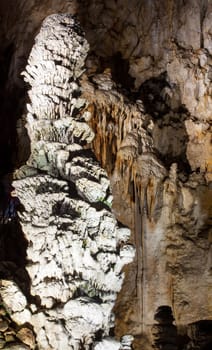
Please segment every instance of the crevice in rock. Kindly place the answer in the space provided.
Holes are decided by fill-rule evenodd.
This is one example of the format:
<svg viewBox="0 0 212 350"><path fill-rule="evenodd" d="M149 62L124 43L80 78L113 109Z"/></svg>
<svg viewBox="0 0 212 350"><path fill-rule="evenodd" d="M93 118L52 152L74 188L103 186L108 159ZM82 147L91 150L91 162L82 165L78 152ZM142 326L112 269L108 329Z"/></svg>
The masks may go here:
<svg viewBox="0 0 212 350"><path fill-rule="evenodd" d="M134 78L130 76L129 71L129 62L128 60L123 58L121 52L118 52L111 57L99 57L100 65L99 69L98 70L99 73L103 73L105 70L110 69L111 71L112 80L116 83L118 88L120 88L123 93L124 93L125 91L126 95L130 95L132 90L134 89Z"/></svg>
<svg viewBox="0 0 212 350"><path fill-rule="evenodd" d="M200 38L200 47L204 49L204 31L203 27L204 21L206 17L206 14L208 6L208 0L204 0L200 2L200 31L201 29Z"/></svg>

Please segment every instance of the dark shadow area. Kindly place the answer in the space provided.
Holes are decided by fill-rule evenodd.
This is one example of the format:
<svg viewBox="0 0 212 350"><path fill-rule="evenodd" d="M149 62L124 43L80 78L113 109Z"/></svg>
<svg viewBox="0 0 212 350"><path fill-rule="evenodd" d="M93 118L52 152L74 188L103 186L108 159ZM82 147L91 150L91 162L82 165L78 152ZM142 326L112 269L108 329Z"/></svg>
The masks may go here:
<svg viewBox="0 0 212 350"><path fill-rule="evenodd" d="M19 287L27 298L30 301L30 286L31 282L28 274L25 268L26 266L26 251L28 244L25 238L18 219L14 219L9 222L5 224L0 224L0 279L5 279L14 280Z"/></svg>
<svg viewBox="0 0 212 350"><path fill-rule="evenodd" d="M16 124L14 121L14 112L10 106L11 102L11 96L8 95L6 88L9 72L11 62L13 54L15 49L13 44L9 44L5 47L1 48L0 55L0 65L1 69L0 86L0 95L1 99L0 112L0 121L1 125L0 136L0 175L7 173L12 171L12 154L14 150L14 145L16 141Z"/></svg>
<svg viewBox="0 0 212 350"><path fill-rule="evenodd" d="M0 85L0 90L1 101L0 112L0 121L1 125L0 136L0 176L10 173L16 168L22 164L28 159L30 152L30 142L28 136L26 131L25 133L25 144L20 145L25 149L20 149L18 137L17 132L17 121L23 113L25 97L26 92L24 88L22 89L15 86L9 92L7 88L8 87ZM25 155L20 160L19 151Z"/></svg>
<svg viewBox="0 0 212 350"><path fill-rule="evenodd" d="M191 168L186 155L188 141L189 139L185 125L185 120L189 117L189 113L185 106L180 103L177 86L170 86L168 77L166 71L157 77L154 77L146 81L141 85L137 94L137 98L142 100L144 105L145 111L152 116L155 125L152 133L155 149L157 155L169 170L169 168L173 162L178 164L178 170L186 174L191 174Z"/></svg>
<svg viewBox="0 0 212 350"><path fill-rule="evenodd" d="M130 66L128 60L123 58L121 53L119 52L116 53L112 56L104 57L100 56L96 56L95 52L90 52L90 56L93 57L92 56L96 58L98 62L98 67L96 67L96 71L92 73L91 74L91 78L93 73L96 74L101 74L109 70L110 72L112 81L116 84L116 89L125 96L129 99L133 99L134 97L134 84L135 78L132 77L129 73ZM87 71L88 75L90 76L89 70Z"/></svg>
<svg viewBox="0 0 212 350"><path fill-rule="evenodd" d="M197 350L195 349L204 350L208 350L212 348L212 320L201 320L194 323L188 325L188 333L190 340L186 349L192 349Z"/></svg>
<svg viewBox="0 0 212 350"><path fill-rule="evenodd" d="M52 214L57 217L57 216L60 217L64 218L67 217L73 219L77 218L81 215L72 207L71 206L69 202L61 201L62 202L57 202L52 208ZM70 224L67 225L70 226Z"/></svg>
<svg viewBox="0 0 212 350"><path fill-rule="evenodd" d="M17 219L14 219L9 222L5 224L0 224L0 279L13 279L18 285L25 295L29 297L30 293L30 280L28 274L25 269L26 263L26 256L27 242L23 234L20 224Z"/></svg>
<svg viewBox="0 0 212 350"><path fill-rule="evenodd" d="M1 71L0 80L0 89L2 90L6 84L7 83L8 75L10 67L13 54L14 54L15 48L13 43L8 43L5 47L1 49L0 60Z"/></svg>
<svg viewBox="0 0 212 350"><path fill-rule="evenodd" d="M202 347L201 350L211 350L212 348L212 341L209 342Z"/></svg>
<svg viewBox="0 0 212 350"><path fill-rule="evenodd" d="M68 182L69 190L69 196L70 198L74 198L75 199L79 197L75 183L71 181Z"/></svg>
<svg viewBox="0 0 212 350"><path fill-rule="evenodd" d="M84 157L89 160L90 159L98 164L99 164L94 153L93 152L90 148L86 149L84 147L83 149L72 151L70 152L68 161L72 161L74 158L79 157Z"/></svg>
<svg viewBox="0 0 212 350"><path fill-rule="evenodd" d="M18 212L24 209L17 197L11 195L13 189L9 180L5 180L0 182L0 254L0 279L14 280L19 287L27 298L29 300L31 300L30 293L30 286L31 282L28 274L26 270L27 256L27 252L28 243L25 237L20 224L18 216Z"/></svg>
<svg viewBox="0 0 212 350"><path fill-rule="evenodd" d="M0 66L1 70L0 83L0 96L1 100L0 109L0 122L1 126L0 133L0 279L14 280L19 287L28 299L30 299L30 281L29 276L26 270L26 258L27 242L22 230L17 213L21 208L21 204L17 197L11 197L12 187L12 172L27 160L30 150L30 143L27 133L22 132L21 136L25 135L20 146L17 131L17 121L22 115L24 111L26 103L26 88L19 78L14 76L13 72L17 70L16 44L15 38L11 39L7 31L6 15L10 6L5 2L1 2L0 9L0 15L2 19L0 26L0 36L1 40L0 53ZM26 64L26 56L21 64ZM25 67L19 67L20 72ZM20 157L20 151L23 156ZM15 82L16 78L19 83Z"/></svg>
<svg viewBox="0 0 212 350"><path fill-rule="evenodd" d="M0 122L1 126L0 133L0 177L11 172L22 164L28 159L30 148L30 144L27 132L22 131L21 138L24 134L24 145L21 139L21 145L19 145L17 130L17 122L21 117L25 110L27 95L27 90L23 80L21 79L20 74L26 65L29 47L26 47L26 56L24 57L17 53L19 49L17 46L16 37L11 35L10 30L13 31L14 28L7 28L9 24L9 20L7 23L7 16L9 16L11 4L5 1L1 1L0 6L0 37L1 41L0 50L0 67L1 71L0 78L0 96L1 100L0 109ZM17 3L17 15L18 17L19 3ZM16 24L14 21L14 27Z"/></svg>
<svg viewBox="0 0 212 350"><path fill-rule="evenodd" d="M155 316L154 318L157 323L152 326L152 330L153 346L154 349L163 350L173 350L178 349L177 340L177 329L175 325L173 325L174 319L171 307L166 305L164 305L159 307L156 311Z"/></svg>
<svg viewBox="0 0 212 350"><path fill-rule="evenodd" d="M128 60L123 58L121 53L117 51L117 53L110 57L104 58L106 57L100 57L100 64L102 72L107 68L110 68L113 81L119 86L122 88L126 89L126 92L130 92L134 87L134 83L135 79L129 75L129 62Z"/></svg>
<svg viewBox="0 0 212 350"><path fill-rule="evenodd" d="M154 77L147 80L140 86L138 93L138 97L143 101L145 109L145 111L156 119L162 118L170 109L170 108L161 93L163 89L170 86L167 80L166 72L165 72L156 77Z"/></svg>

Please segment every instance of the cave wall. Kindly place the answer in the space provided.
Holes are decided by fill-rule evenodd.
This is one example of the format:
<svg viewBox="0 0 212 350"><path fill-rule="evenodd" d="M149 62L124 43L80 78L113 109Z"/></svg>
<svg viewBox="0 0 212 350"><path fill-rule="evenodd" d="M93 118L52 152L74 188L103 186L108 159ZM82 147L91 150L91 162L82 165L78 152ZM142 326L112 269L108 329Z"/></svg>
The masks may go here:
<svg viewBox="0 0 212 350"><path fill-rule="evenodd" d="M2 164L3 174L25 162L29 154L29 142L21 118L18 125L19 141L14 137L16 120L24 114L27 89L19 75L25 67L34 38L44 18L51 13L66 12L77 15L90 45L90 51L81 85L84 96L89 102L88 109L92 116L90 124L96 135L92 147L97 157L110 176L114 196L113 209L118 220L132 229L132 241L136 247L136 259L126 270L126 279L115 308L117 324L116 332L119 336L127 332L136 336L135 346L152 347L152 325L157 322L154 318L158 308L162 306L171 307L180 338L186 335L184 345L199 341L198 334L189 330L190 324L197 325L199 321L211 319L211 192L211 135L210 122L212 111L211 85L212 71L211 21L212 11L212 2L207 0L171 1L114 1L61 1L15 1L1 2L1 60L4 71L0 92L6 101L6 107L2 107L1 118L6 137L1 139L4 146L10 138L6 160L10 157L11 165ZM5 111L11 106L10 97L15 101L13 110L6 113L11 119L5 117Z"/></svg>

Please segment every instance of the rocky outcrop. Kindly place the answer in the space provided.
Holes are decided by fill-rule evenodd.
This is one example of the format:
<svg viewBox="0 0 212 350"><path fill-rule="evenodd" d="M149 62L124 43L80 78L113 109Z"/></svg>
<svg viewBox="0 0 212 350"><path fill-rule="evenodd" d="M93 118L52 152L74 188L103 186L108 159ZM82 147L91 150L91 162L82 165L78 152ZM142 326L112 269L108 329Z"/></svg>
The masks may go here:
<svg viewBox="0 0 212 350"><path fill-rule="evenodd" d="M30 293L34 303L28 304L22 293L16 294L19 309L14 309L12 302L8 297L9 292L6 287L3 301L10 310L11 316L18 324L30 323L33 327L39 349L89 349L109 334L114 322L112 312L117 293L120 291L123 280L122 267L131 261L134 255L134 248L126 243L130 235L130 230L119 226L111 210L112 196L110 192L110 183L106 173L99 165L88 146L94 135L87 123L91 115L86 109L86 100L81 97L79 78L82 73L85 59L88 51L88 45L77 22L70 15L52 15L45 20L37 37L24 74L25 79L31 86L29 93L31 103L27 105L27 128L31 143L31 154L27 164L16 172L16 180L13 184L24 209L20 215L22 228L28 244L27 251L27 271L31 281ZM118 350L120 344L116 342ZM109 344L113 341L108 339Z"/></svg>

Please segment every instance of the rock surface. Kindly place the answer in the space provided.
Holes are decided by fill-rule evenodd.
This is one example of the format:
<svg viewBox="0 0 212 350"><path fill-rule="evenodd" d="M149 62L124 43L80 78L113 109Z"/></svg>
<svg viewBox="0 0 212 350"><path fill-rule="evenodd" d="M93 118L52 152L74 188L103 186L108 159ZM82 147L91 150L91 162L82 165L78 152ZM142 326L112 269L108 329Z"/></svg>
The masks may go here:
<svg viewBox="0 0 212 350"><path fill-rule="evenodd" d="M177 327L176 343L184 350L211 348L211 243L212 239L211 230L211 123L212 107L211 92L212 48L211 27L212 5L211 1L190 0L186 1L92 0L64 1L16 0L16 6L12 6L13 0L2 1L0 7L3 12L1 26L1 61L4 68L2 72L1 92L4 99L15 108L16 118L20 116L21 105L26 105L22 94L23 84L19 73L24 69L35 36L43 19L51 13L64 12L77 14L90 45L90 49L86 62L86 71L80 82L86 104L81 109L84 120L92 127L83 129L84 140L89 136L89 143L95 134L92 146L97 157L110 176L113 195L113 209L119 221L130 227L133 233L132 243L136 245L136 261L126 268L126 280L115 307L117 335L134 334L134 349L151 349L154 342L155 315L161 306L170 307ZM34 141L28 167L22 168L22 177L30 175L37 178L35 167L49 174L39 178L46 180L53 177L66 182L72 173L71 181L77 183L77 196L83 197L82 201L91 201L94 206L98 197L109 207L112 197L102 198L101 186L95 186L92 191L87 189L83 176L82 164L89 164L90 154L82 159L78 142L68 151L66 143L78 138L78 119L66 121L28 120L28 130ZM13 113L2 114L2 136L0 149L4 149L2 160L9 140L13 147L12 160L16 158L16 168L28 158L29 150L27 137L23 127L24 122L20 119L18 123L19 152L9 125L15 125ZM53 190L51 199L43 209L47 217L56 194ZM80 152L79 159L68 160L69 152ZM61 93L60 86L54 94L55 104ZM91 175L98 178L96 167L92 164ZM36 225L39 220L40 212L32 217ZM22 96L11 104L11 96ZM107 338L101 346L110 347ZM48 218L42 218L43 225L48 225ZM52 101L43 97L51 109ZM52 140L60 140L56 143L52 149ZM41 92L34 87L35 96ZM158 324L162 335L165 330ZM64 198L70 195L64 190ZM125 233L119 231L119 238ZM66 106L70 112L72 106Z"/></svg>
<svg viewBox="0 0 212 350"><path fill-rule="evenodd" d="M27 255L28 263L26 267L31 281L30 293L37 300L27 320L34 328L39 349L89 349L96 340L97 333L102 333L101 338L108 335L113 324L112 311L117 294L120 290L123 280L122 267L133 260L134 250L131 245L124 244L130 236L129 229L120 227L110 209L111 203L110 183L106 173L99 165L88 146L94 135L87 122L90 116L85 110L86 100L82 98L78 79L81 75L88 50L88 45L78 24L70 15L52 15L45 20L33 46L24 75L25 79L31 86L29 93L31 103L27 105L27 128L31 143L31 154L26 166L16 172L16 180L13 184L24 209L21 214L21 226L28 242ZM19 312L26 311L26 304L19 307L20 301L10 317ZM17 336L22 339L24 335L23 330ZM32 168L38 173L30 176Z"/></svg>
<svg viewBox="0 0 212 350"><path fill-rule="evenodd" d="M1 304L0 311L0 349L29 349L35 349L35 336L33 331L27 323L26 327L21 325L25 322L23 316L20 322L16 318L17 315L21 315L26 306L26 299L15 284L14 282L5 280L1 280L1 295L0 300Z"/></svg>

